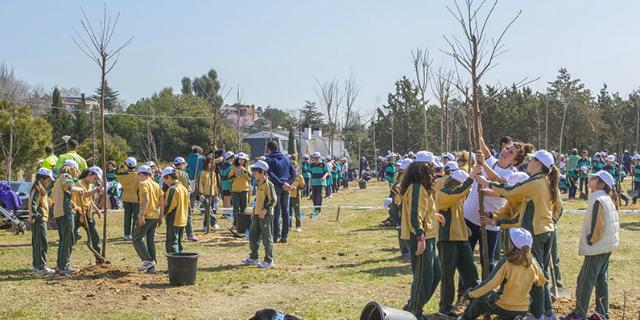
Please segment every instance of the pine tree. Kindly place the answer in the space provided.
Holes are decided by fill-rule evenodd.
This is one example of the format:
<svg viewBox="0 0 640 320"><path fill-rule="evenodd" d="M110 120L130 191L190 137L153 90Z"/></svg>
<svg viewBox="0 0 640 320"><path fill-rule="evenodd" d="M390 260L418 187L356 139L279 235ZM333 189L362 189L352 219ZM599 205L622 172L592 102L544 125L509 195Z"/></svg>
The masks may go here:
<svg viewBox="0 0 640 320"><path fill-rule="evenodd" d="M75 130L75 121L70 112L66 110L59 90L56 86L53 91L52 96L52 102L51 109L47 112L46 117L47 122L52 126L52 140L56 153L61 153L65 151L65 147L61 137L67 135L77 138L74 136Z"/></svg>
<svg viewBox="0 0 640 320"><path fill-rule="evenodd" d="M114 90L110 87L105 80L105 112L119 112L123 109L118 100L119 92ZM96 95L92 96L98 100L100 99L101 87L98 87L95 91Z"/></svg>
<svg viewBox="0 0 640 320"><path fill-rule="evenodd" d="M304 106L300 109L301 119L299 126L303 128L320 128L323 124L324 114L318 110L315 102L310 101L306 100Z"/></svg>
<svg viewBox="0 0 640 320"><path fill-rule="evenodd" d="M183 77L181 81L182 85L181 92L183 95L191 95L193 94L192 83L191 79L188 77Z"/></svg>

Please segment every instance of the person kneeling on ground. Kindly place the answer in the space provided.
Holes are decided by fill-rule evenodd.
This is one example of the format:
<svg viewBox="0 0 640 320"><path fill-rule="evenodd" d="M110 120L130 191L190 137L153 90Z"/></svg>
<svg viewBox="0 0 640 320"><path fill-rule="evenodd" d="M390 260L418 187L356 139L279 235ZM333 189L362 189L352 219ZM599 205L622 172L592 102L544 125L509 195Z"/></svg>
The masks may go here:
<svg viewBox="0 0 640 320"><path fill-rule="evenodd" d="M471 301L464 313L458 320L475 319L481 315L488 313L497 315L501 319L518 319L526 316L529 309L530 292L533 286L541 287L547 282L540 266L533 257L531 250L533 239L530 232L522 228L511 228L509 233L514 248L501 259L485 281L477 287L469 290L466 294L466 298ZM501 294L493 290L497 288L502 287Z"/></svg>
<svg viewBox="0 0 640 320"><path fill-rule="evenodd" d="M596 299L595 314L588 318L592 320L609 319L608 280L608 273L609 261L611 254L619 245L619 214L616 207L609 194L615 185L614 177L606 171L600 171L590 176L588 183L591 192L579 242L579 255L585 256L583 264L577 280L576 297L576 308L563 319L568 320L581 320L585 319L589 306L592 291L595 285Z"/></svg>
<svg viewBox="0 0 640 320"><path fill-rule="evenodd" d="M247 265L256 265L261 268L270 268L274 266L273 257L273 237L272 233L273 221L273 210L276 204L277 198L273 183L267 178L268 164L264 161L260 160L254 164L251 170L258 184L254 210L252 216L249 235L250 251L250 256L241 262ZM263 262L259 262L259 256L258 252L260 239L265 247L265 256Z"/></svg>

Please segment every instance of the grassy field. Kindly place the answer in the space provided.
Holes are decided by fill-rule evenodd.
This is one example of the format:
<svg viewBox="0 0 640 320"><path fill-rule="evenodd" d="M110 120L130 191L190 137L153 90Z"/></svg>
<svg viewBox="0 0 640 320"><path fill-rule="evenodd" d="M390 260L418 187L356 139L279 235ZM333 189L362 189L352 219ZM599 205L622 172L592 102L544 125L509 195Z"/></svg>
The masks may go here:
<svg viewBox="0 0 640 320"><path fill-rule="evenodd" d="M308 319L357 319L367 301L375 300L392 307L401 308L408 298L411 278L409 265L398 260L396 231L377 227L387 214L382 210L341 210L339 222L336 222L336 209L326 209L317 220L305 219L302 233L292 232L288 244L275 244L276 269L266 270L243 266L239 263L248 253L248 242L233 239L227 231L205 236L199 232L200 242L185 244L186 251L201 253L196 286L174 287L169 285L166 273L140 274L134 269L141 263L130 242L122 241L122 213L110 213L108 257L112 264L103 268L92 266L93 258L84 244L76 246L72 256L72 263L83 270L79 274L66 278L36 276L31 270L30 233L16 236L3 229L0 233L0 319L44 318L55 319L246 319L261 308L273 308ZM622 215L621 248L613 254L609 271L612 319L622 319L623 311L628 319L636 319L640 310L640 280L636 277L640 272L640 215ZM582 260L577 254L578 237L583 217L579 215L564 215L559 226L563 282L573 289ZM372 183L367 190L345 190L325 203L333 205L380 205L388 190L383 183ZM156 238L160 271L167 270L164 255L164 230L160 229ZM56 230L50 230L49 265L54 267L58 235ZM439 298L438 292L425 308L428 314L436 312ZM556 304L560 312L567 312L572 303L566 299ZM585 202L566 202L566 208L584 208ZM198 214L194 226L201 226L201 218ZM221 221L224 230L228 221Z"/></svg>

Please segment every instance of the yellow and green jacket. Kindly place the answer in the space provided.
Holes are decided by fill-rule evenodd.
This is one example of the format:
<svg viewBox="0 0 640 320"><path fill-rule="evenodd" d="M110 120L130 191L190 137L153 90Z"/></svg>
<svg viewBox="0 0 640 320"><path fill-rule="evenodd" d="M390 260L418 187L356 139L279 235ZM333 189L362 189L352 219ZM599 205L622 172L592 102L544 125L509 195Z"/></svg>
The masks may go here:
<svg viewBox="0 0 640 320"><path fill-rule="evenodd" d="M257 190L255 198L255 204L253 214L257 215L265 209L267 215L273 215L273 210L276 204L277 198L274 187L273 183L269 181L269 179L265 177L262 181L258 181Z"/></svg>
<svg viewBox="0 0 640 320"><path fill-rule="evenodd" d="M235 164L228 174L228 177L231 181L231 192L246 192L250 190L251 173L249 171L246 166L235 166ZM241 168L241 172L238 176L237 171L238 168Z"/></svg>
<svg viewBox="0 0 640 320"><path fill-rule="evenodd" d="M187 223L188 214L190 202L189 199L189 193L187 189L177 180L172 186L170 186L165 195L165 215L175 215L172 226L177 227L185 227Z"/></svg>
<svg viewBox="0 0 640 320"><path fill-rule="evenodd" d="M468 233L463 211L464 201L471 189L473 179L469 178L456 188L449 188L443 187L436 192L435 201L435 205L438 212L443 215L446 223L439 226L438 235L438 241L468 241Z"/></svg>
<svg viewBox="0 0 640 320"><path fill-rule="evenodd" d="M521 219L526 208L528 204L524 201L509 201L497 212L493 213L492 218L496 220L496 225L497 225L505 229L515 228L521 226Z"/></svg>
<svg viewBox="0 0 640 320"><path fill-rule="evenodd" d="M292 189L290 191L290 198L294 198L298 197L299 191L304 189L306 185L305 182L304 178L302 175L298 175L292 185Z"/></svg>
<svg viewBox="0 0 640 320"><path fill-rule="evenodd" d="M198 182L198 188L200 195L207 196L216 196L218 193L218 182L217 173L214 171L202 170L199 177Z"/></svg>
<svg viewBox="0 0 640 320"><path fill-rule="evenodd" d="M424 186L419 183L414 183L408 188L402 196L401 215L401 231L400 238L404 240L410 240L412 234L418 237L424 235L426 239L436 238L435 223L435 208L433 198Z"/></svg>
<svg viewBox="0 0 640 320"><path fill-rule="evenodd" d="M177 174L179 182L184 186L188 193L191 193L192 191L191 187L190 182L189 176L187 172L183 170L175 168L175 173Z"/></svg>
<svg viewBox="0 0 640 320"><path fill-rule="evenodd" d="M145 212L139 213L144 215L145 219L159 219L160 199L162 196L162 191L160 187L153 179L154 178L149 177L139 183L138 194L141 204L143 199L148 198L148 204Z"/></svg>
<svg viewBox="0 0 640 320"><path fill-rule="evenodd" d="M74 193L70 196L78 214L84 215L85 219L93 219L93 201L92 196L86 195L86 193L90 192L94 189L94 185L88 183L83 180L79 180L76 184L76 186L84 190L85 194L84 196L78 193Z"/></svg>
<svg viewBox="0 0 640 320"><path fill-rule="evenodd" d="M120 183L122 187L122 196L121 198L123 202L134 203L139 203L138 192L138 186L139 182L136 177L137 173L136 171L128 171L120 173L116 173L117 178Z"/></svg>
<svg viewBox="0 0 640 320"><path fill-rule="evenodd" d="M539 173L522 182L514 185L498 184L491 183L489 187L494 190L501 196L510 201L526 203L524 210L521 215L519 220L522 227L530 231L534 235L555 231L554 221L559 220L562 210L562 206L558 190L555 203L552 203L551 194L549 191L549 182L543 173Z"/></svg>
<svg viewBox="0 0 640 320"><path fill-rule="evenodd" d="M73 215L73 208L71 196L71 189L76 185L71 175L65 173L58 176L54 185L53 192L53 199L54 203L53 210L53 214L54 218L62 217L66 214Z"/></svg>
<svg viewBox="0 0 640 320"><path fill-rule="evenodd" d="M34 219L39 218L43 221L48 221L49 209L49 199L47 189L38 182L37 181L35 187L33 187L31 191L30 196L28 207L29 213L29 217Z"/></svg>
<svg viewBox="0 0 640 320"><path fill-rule="evenodd" d="M530 266L526 266L516 265L509 262L507 257L503 257L494 268L488 277L478 286L470 290L467 294L472 298L478 298L501 286L502 286L502 291L496 303L500 308L510 311L525 312L529 310L530 301L530 297L529 293L534 285L539 287L544 285L547 281L544 274L534 258Z"/></svg>

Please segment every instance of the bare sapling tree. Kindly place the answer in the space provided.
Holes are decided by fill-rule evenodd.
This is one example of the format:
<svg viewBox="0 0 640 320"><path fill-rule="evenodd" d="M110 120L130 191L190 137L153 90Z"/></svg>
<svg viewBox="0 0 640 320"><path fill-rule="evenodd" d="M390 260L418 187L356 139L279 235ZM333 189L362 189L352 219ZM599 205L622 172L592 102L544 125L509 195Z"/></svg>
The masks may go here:
<svg viewBox="0 0 640 320"><path fill-rule="evenodd" d="M114 16L107 13L107 7L105 3L102 18L99 20L98 25L94 25L81 7L82 15L80 22L82 28L80 30L73 28L74 33L72 39L76 46L93 62L99 67L101 80L100 101L101 160L101 164L103 171L103 181L106 181L106 144L105 121L105 98L106 80L107 76L117 64L121 51L133 42L133 36L119 45L112 45L112 41L119 21L120 14L118 13ZM102 193L104 205L103 211L103 244L101 253L102 257L106 257L107 231L107 193L104 189Z"/></svg>
<svg viewBox="0 0 640 320"><path fill-rule="evenodd" d="M321 82L316 78L317 87L315 91L321 103L324 107L326 112L329 130L328 134L329 142L329 152L333 155L333 144L335 133L337 126L337 120L340 107L343 103L344 95L340 87L339 81L336 79L329 81Z"/></svg>
<svg viewBox="0 0 640 320"><path fill-rule="evenodd" d="M450 146L450 110L449 103L452 93L451 83L453 78L453 73L444 69L443 67L440 67L436 73L432 78L431 87L432 92L438 101L441 111L440 137L441 139L441 152L446 152Z"/></svg>
<svg viewBox="0 0 640 320"><path fill-rule="evenodd" d="M244 89L241 89L239 84L236 91L236 103L234 111L236 115L235 123L237 139L237 149L239 153L242 148L242 129L244 125L242 121L241 109L246 102L245 94Z"/></svg>
<svg viewBox="0 0 640 320"><path fill-rule="evenodd" d="M411 58L416 79L414 84L415 84L423 109L423 145L426 150L429 150L428 135L428 127L427 110L429 101L427 97L427 94L431 77L431 71L432 61L430 57L428 49L417 48L411 52Z"/></svg>
<svg viewBox="0 0 640 320"><path fill-rule="evenodd" d="M349 77L344 83L343 93L344 93L345 116L344 125L342 131L345 132L347 128L351 127L353 121L355 117L354 110L354 106L359 94L360 88L356 82L352 72Z"/></svg>
<svg viewBox="0 0 640 320"><path fill-rule="evenodd" d="M518 12L508 23L496 37L491 37L487 32L487 27L497 6L497 0L491 5L487 5L486 1L476 2L472 0L454 0L454 7L446 7L463 30L463 38L454 35L444 36L449 48L443 52L453 58L457 66L467 71L471 94L458 84L458 88L468 99L473 121L473 149L479 150L481 143L481 112L479 102L479 92L481 79L498 64L496 59L506 52L503 42L504 36L520 15L522 11ZM482 255L483 259L482 268L483 279L489 274L487 234L486 227L483 222L481 226ZM479 209L481 215L485 215L482 188L478 188L479 196ZM485 159L477 159L482 161Z"/></svg>

